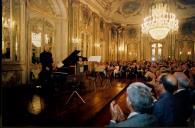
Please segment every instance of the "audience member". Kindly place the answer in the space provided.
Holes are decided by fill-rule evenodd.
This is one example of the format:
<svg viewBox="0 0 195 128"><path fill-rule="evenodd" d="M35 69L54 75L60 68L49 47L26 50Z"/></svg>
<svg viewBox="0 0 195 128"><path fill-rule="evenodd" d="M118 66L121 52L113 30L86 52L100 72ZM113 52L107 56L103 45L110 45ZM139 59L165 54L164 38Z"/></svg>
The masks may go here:
<svg viewBox="0 0 195 128"><path fill-rule="evenodd" d="M157 118L153 115L150 114L150 111L152 107L153 103L153 101L151 93L149 88L144 84L140 82L136 82L131 84L130 84L128 88L127 89L127 93L128 95L126 101L127 106L130 110L130 113L127 119L125 121L124 119L124 115L118 104L117 104L114 102L111 103L111 111L112 119L110 122L109 126L114 127L139 127L156 126L157 124Z"/></svg>
<svg viewBox="0 0 195 128"><path fill-rule="evenodd" d="M174 92L177 88L177 81L175 77L173 75L169 74L167 75L162 75L160 79L159 84L158 86L162 86L161 87L159 91L160 95L158 100L155 102L153 110L154 115L158 118L159 124L159 126L174 126L175 121L174 123L175 116L174 118L174 113L176 110L175 97L173 95Z"/></svg>

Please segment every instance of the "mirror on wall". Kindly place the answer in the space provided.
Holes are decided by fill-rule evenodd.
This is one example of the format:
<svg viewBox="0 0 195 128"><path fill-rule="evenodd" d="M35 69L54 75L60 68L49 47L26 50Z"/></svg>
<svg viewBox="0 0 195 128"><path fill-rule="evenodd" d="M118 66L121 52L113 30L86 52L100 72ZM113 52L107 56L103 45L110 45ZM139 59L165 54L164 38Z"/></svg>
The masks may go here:
<svg viewBox="0 0 195 128"><path fill-rule="evenodd" d="M20 40L19 35L20 25L19 27L20 21L20 1L18 0L3 0L2 3L3 7L2 5L2 57L3 61L10 61L15 62L19 61L19 46Z"/></svg>
<svg viewBox="0 0 195 128"><path fill-rule="evenodd" d="M41 51L41 38L42 40L41 35L42 35L41 32L32 32L31 34L32 48L32 63L34 64L39 63L39 55Z"/></svg>

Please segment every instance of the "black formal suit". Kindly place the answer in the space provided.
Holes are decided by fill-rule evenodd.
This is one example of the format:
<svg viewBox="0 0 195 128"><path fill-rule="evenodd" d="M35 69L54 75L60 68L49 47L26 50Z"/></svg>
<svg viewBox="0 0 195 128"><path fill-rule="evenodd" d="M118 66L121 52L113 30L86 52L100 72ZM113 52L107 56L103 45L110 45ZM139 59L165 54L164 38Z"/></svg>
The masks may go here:
<svg viewBox="0 0 195 128"><path fill-rule="evenodd" d="M192 100L190 100L193 106L194 104L195 106L195 88L193 89L191 89L190 92L190 99Z"/></svg>
<svg viewBox="0 0 195 128"><path fill-rule="evenodd" d="M176 103L175 98L171 93L167 92L160 94L159 99L154 103L153 112L154 114L158 119L159 126L174 126L175 122L174 120L175 118L174 112L176 111Z"/></svg>
<svg viewBox="0 0 195 128"><path fill-rule="evenodd" d="M52 54L49 52L44 51L44 53L43 51L40 55L40 61L42 65L42 70L46 70L46 66L47 67L50 69L46 71L52 71L52 62L53 64Z"/></svg>
<svg viewBox="0 0 195 128"><path fill-rule="evenodd" d="M40 53L40 62L42 66L42 70L39 76L40 76L40 79L43 84L49 83L50 79L51 79L52 65L53 62L52 55L50 52L42 51L44 52Z"/></svg>
<svg viewBox="0 0 195 128"><path fill-rule="evenodd" d="M189 91L185 89L183 90L182 90L178 92L175 93L174 96L176 100L176 105L175 118L175 122L176 126L186 126L187 124L187 120L190 116L192 113L192 109L193 111L192 105L190 99L190 91Z"/></svg>

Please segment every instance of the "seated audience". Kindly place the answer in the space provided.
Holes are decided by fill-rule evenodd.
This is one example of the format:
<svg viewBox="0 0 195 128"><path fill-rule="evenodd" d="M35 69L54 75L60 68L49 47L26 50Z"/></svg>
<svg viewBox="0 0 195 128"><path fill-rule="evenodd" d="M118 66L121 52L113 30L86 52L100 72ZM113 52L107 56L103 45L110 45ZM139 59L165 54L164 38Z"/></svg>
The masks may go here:
<svg viewBox="0 0 195 128"><path fill-rule="evenodd" d="M128 95L126 101L127 106L130 110L130 113L127 119L125 121L124 115L118 104L117 104L114 102L112 102L110 106L111 110L112 119L110 122L109 126L114 127L139 127L156 126L157 124L157 118L153 115L150 114L153 103L153 101L151 93L149 88L144 84L140 82L136 82L131 84L130 84L128 88L127 89L127 93Z"/></svg>

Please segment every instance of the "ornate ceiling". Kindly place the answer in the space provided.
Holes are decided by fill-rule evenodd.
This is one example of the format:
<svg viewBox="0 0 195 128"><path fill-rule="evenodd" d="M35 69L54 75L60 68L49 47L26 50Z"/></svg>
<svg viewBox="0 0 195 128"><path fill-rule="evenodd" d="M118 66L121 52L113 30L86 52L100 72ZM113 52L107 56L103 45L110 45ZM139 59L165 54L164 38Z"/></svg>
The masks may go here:
<svg viewBox="0 0 195 128"><path fill-rule="evenodd" d="M62 11L64 10L61 10L60 5L61 7L60 3L61 5L63 0L29 0L29 4L31 7L32 8L39 11L40 12L41 12L48 15L58 16L62 16Z"/></svg>
<svg viewBox="0 0 195 128"><path fill-rule="evenodd" d="M110 22L117 23L121 24L125 26L129 24L140 24L143 22L143 18L148 15L148 11L151 4L152 4L153 0L79 0L83 3L89 6L89 8L90 8L101 16L107 21ZM171 11L174 12L179 20L184 19L190 18L195 16L195 0L166 0L168 1L171 8Z"/></svg>
<svg viewBox="0 0 195 128"><path fill-rule="evenodd" d="M30 0L30 3L31 7L35 8L41 11L42 12L48 12L46 13L54 15L55 14L51 5L52 5L50 0L37 0L39 1L35 0Z"/></svg>

